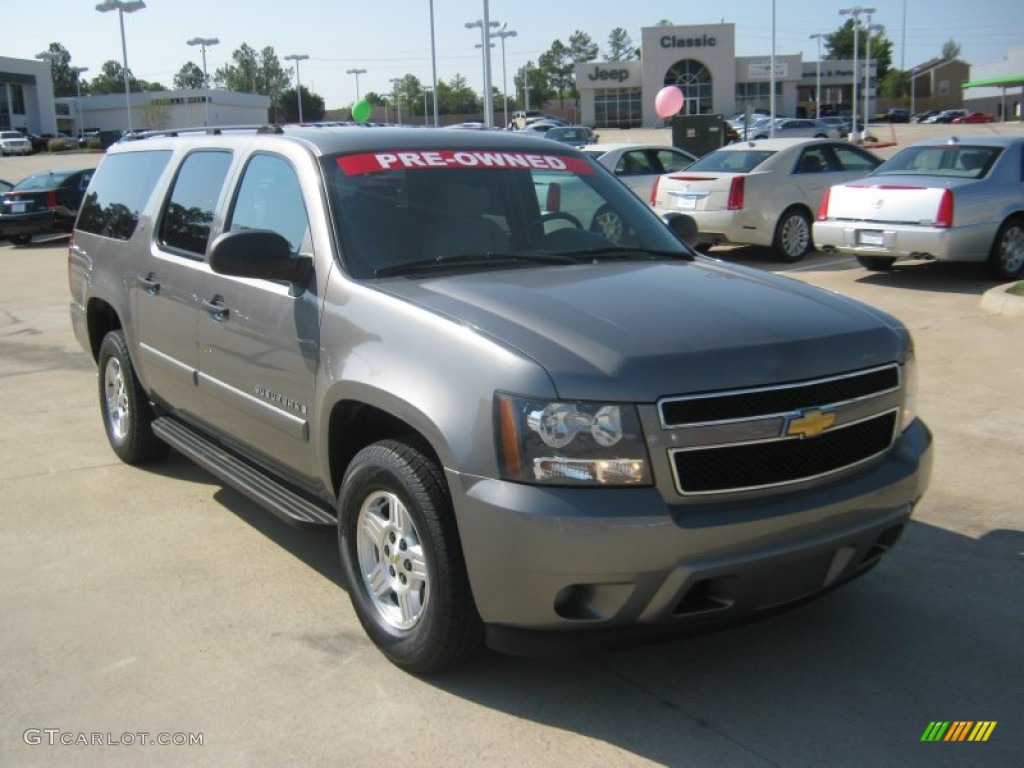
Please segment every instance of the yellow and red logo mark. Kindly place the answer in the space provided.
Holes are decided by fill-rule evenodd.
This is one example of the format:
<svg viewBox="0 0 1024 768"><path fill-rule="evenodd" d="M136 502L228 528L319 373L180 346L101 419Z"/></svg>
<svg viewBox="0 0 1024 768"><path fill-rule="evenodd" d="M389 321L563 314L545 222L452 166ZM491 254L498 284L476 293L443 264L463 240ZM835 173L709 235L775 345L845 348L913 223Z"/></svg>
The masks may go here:
<svg viewBox="0 0 1024 768"><path fill-rule="evenodd" d="M938 741L957 742L970 741L975 742L988 741L998 721L931 721L922 736L921 741L933 742Z"/></svg>

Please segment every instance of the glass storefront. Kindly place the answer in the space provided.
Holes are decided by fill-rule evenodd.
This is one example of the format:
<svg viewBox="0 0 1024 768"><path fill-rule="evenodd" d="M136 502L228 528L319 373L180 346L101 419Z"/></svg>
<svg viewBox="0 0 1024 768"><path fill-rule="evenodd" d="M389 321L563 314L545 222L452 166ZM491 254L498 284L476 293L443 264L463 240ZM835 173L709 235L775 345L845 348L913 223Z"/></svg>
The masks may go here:
<svg viewBox="0 0 1024 768"><path fill-rule="evenodd" d="M666 74L664 80L664 85L676 85L683 91L685 98L683 113L692 115L713 113L714 109L712 94L712 77L710 72L704 64L695 60L681 60L672 65Z"/></svg>
<svg viewBox="0 0 1024 768"><path fill-rule="evenodd" d="M595 127L616 128L625 128L640 127L642 123L642 88L619 88L595 89Z"/></svg>

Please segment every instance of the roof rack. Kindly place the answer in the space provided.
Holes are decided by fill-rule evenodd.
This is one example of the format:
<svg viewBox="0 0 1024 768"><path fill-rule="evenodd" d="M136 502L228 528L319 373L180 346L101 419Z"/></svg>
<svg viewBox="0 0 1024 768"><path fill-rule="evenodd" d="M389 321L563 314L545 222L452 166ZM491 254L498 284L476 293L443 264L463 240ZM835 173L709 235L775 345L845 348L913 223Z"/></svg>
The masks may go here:
<svg viewBox="0 0 1024 768"><path fill-rule="evenodd" d="M126 141L143 139L153 137L176 137L183 134L195 134L220 135L226 132L243 131L253 131L259 134L284 134L283 128L277 124L254 124L249 125L206 126L142 131L124 135L121 140Z"/></svg>

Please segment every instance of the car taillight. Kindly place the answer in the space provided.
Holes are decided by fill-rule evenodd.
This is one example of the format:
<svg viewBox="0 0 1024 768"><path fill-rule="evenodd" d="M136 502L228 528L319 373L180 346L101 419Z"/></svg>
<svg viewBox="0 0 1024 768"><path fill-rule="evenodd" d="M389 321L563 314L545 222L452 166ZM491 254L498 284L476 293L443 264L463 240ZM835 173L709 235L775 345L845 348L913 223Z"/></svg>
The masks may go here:
<svg viewBox="0 0 1024 768"><path fill-rule="evenodd" d="M741 210L744 205L745 177L741 176L736 176L731 180L727 204L727 210Z"/></svg>
<svg viewBox="0 0 1024 768"><path fill-rule="evenodd" d="M817 220L824 220L827 218L831 189L827 188L824 193L818 208L817 215Z"/></svg>
<svg viewBox="0 0 1024 768"><path fill-rule="evenodd" d="M47 194L46 202L47 208L52 209L56 208L57 204L56 194L54 190L49 190Z"/></svg>
<svg viewBox="0 0 1024 768"><path fill-rule="evenodd" d="M559 183L551 183L548 187L545 204L547 212L560 212L560 202L561 196L560 192L561 188Z"/></svg>
<svg viewBox="0 0 1024 768"><path fill-rule="evenodd" d="M934 224L938 228L951 228L953 225L954 203L952 190L946 188L943 192Z"/></svg>
<svg viewBox="0 0 1024 768"><path fill-rule="evenodd" d="M653 206L656 205L661 176L656 176L653 184L651 190L649 203Z"/></svg>

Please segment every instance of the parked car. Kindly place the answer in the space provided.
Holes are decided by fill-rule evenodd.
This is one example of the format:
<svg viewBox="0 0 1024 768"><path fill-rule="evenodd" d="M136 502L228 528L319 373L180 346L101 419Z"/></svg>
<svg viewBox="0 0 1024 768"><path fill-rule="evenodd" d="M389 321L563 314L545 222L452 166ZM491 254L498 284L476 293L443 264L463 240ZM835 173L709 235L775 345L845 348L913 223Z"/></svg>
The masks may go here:
<svg viewBox="0 0 1024 768"><path fill-rule="evenodd" d="M771 247L777 258L787 262L799 261L812 248L811 225L822 196L831 185L863 177L882 162L868 151L843 141L818 139L773 139L737 143L716 150L702 157L681 173L660 176L651 197L656 209L662 216L680 212L691 216L697 223L700 243L706 246L725 244L751 244Z"/></svg>
<svg viewBox="0 0 1024 768"><path fill-rule="evenodd" d="M973 112L956 117L952 121L952 123L956 124L989 123L995 122L996 117L993 114L981 112Z"/></svg>
<svg viewBox="0 0 1024 768"><path fill-rule="evenodd" d="M28 244L34 234L55 231L71 232L86 189L94 171L93 169L71 169L35 173L17 183L0 198L0 232L16 244Z"/></svg>
<svg viewBox="0 0 1024 768"><path fill-rule="evenodd" d="M774 138L827 138L836 139L841 138L840 132L833 126L819 120L807 118L776 118L774 125ZM772 130L771 121L769 120L759 124L755 130L748 131L752 139L765 139L771 137Z"/></svg>
<svg viewBox="0 0 1024 768"><path fill-rule="evenodd" d="M4 156L11 155L28 155L32 153L32 145L29 139L19 131L13 130L0 131L0 155Z"/></svg>
<svg viewBox="0 0 1024 768"><path fill-rule="evenodd" d="M613 172L617 176L644 201L649 201L655 180L663 174L681 171L693 163L698 157L686 151L672 146L623 143L613 144L593 144L580 148L583 153L593 158Z"/></svg>
<svg viewBox="0 0 1024 768"><path fill-rule="evenodd" d="M556 122L549 120L534 120L528 123L522 128L518 132L530 134L545 134L551 129L567 125L562 122Z"/></svg>
<svg viewBox="0 0 1024 768"><path fill-rule="evenodd" d="M273 130L183 131L113 145L92 180L67 254L70 313L75 337L98 368L98 408L112 453L128 464L152 463L174 448L282 519L337 535L344 588L368 637L394 664L417 673L437 672L463 661L484 643L508 651L598 644L749 619L804 601L869 572L893 548L927 486L932 459L931 434L915 412L912 335L896 318L808 284L699 257L684 243L691 221L678 214L667 227L610 173L572 148L536 137L496 132L288 127ZM543 216L535 191L582 184L593 194L588 220L604 205L617 211L626 229L620 245L563 217ZM871 605L861 604L855 621L872 621ZM301 642L298 626L281 644Z"/></svg>
<svg viewBox="0 0 1024 768"><path fill-rule="evenodd" d="M580 125L574 126L557 126L548 130L545 134L545 138L563 143L578 148L598 142L599 137L591 127Z"/></svg>
<svg viewBox="0 0 1024 768"><path fill-rule="evenodd" d="M951 109L939 112L939 113L928 118L925 122L931 124L945 124L952 123L956 118L967 114L967 111L962 109Z"/></svg>
<svg viewBox="0 0 1024 768"><path fill-rule="evenodd" d="M888 270L900 259L922 259L986 263L989 274L996 280L1014 280L1024 272L1024 137L986 136L945 142L923 141L900 150L862 181L832 187L822 202L813 228L815 241L822 247L852 254L869 270Z"/></svg>
<svg viewBox="0 0 1024 768"><path fill-rule="evenodd" d="M908 110L903 108L891 108L880 118L882 122L897 123L908 123L910 120L910 115Z"/></svg>
<svg viewBox="0 0 1024 768"><path fill-rule="evenodd" d="M928 122L929 119L941 113L941 110L931 109L916 114L912 116L911 121L915 123L923 123Z"/></svg>

